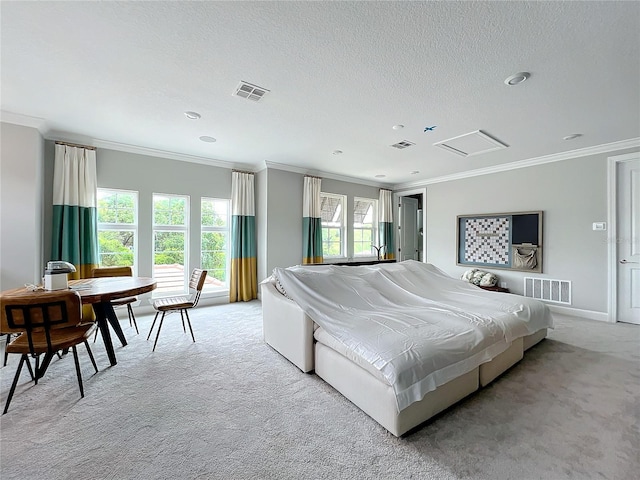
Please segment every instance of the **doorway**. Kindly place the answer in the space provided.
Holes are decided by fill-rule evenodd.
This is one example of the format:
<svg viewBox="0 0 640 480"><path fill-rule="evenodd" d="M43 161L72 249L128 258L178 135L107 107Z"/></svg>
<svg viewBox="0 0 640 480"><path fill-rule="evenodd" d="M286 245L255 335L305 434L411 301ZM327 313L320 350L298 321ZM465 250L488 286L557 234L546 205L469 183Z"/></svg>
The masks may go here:
<svg viewBox="0 0 640 480"><path fill-rule="evenodd" d="M419 189L395 194L397 210L397 247L396 258L400 261L411 259L424 262L426 258L426 232L424 227L426 224L426 189Z"/></svg>
<svg viewBox="0 0 640 480"><path fill-rule="evenodd" d="M609 304L610 320L636 324L640 324L640 153L609 157L609 268L610 272L609 285Z"/></svg>

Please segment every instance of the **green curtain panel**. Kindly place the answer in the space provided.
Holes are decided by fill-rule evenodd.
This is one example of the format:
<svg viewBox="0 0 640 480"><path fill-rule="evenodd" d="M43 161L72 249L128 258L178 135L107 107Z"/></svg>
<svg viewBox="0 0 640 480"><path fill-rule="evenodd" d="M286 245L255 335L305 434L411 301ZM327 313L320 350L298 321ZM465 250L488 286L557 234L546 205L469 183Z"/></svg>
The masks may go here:
<svg viewBox="0 0 640 480"><path fill-rule="evenodd" d="M231 229L231 248L232 252L231 261L230 294L230 302L247 301L257 298L257 273L256 250L255 207L254 180L254 174L234 171L232 175L232 193L231 206L232 210Z"/></svg>
<svg viewBox="0 0 640 480"><path fill-rule="evenodd" d="M391 260L395 259L394 226L393 225L393 209L392 194L391 190L384 189L380 189L379 198L379 238L380 246L384 246L384 253L383 258L386 259Z"/></svg>
<svg viewBox="0 0 640 480"><path fill-rule="evenodd" d="M76 268L76 272L69 274L69 279L90 278L93 269L98 266L97 201L96 150L58 144L56 143L53 186L53 222L51 260L61 260L71 262ZM83 318L93 318L93 312L90 306L84 306Z"/></svg>
<svg viewBox="0 0 640 480"><path fill-rule="evenodd" d="M315 264L323 262L322 243L321 206L320 194L321 192L321 179L316 177L306 176L304 178L303 203L303 264Z"/></svg>

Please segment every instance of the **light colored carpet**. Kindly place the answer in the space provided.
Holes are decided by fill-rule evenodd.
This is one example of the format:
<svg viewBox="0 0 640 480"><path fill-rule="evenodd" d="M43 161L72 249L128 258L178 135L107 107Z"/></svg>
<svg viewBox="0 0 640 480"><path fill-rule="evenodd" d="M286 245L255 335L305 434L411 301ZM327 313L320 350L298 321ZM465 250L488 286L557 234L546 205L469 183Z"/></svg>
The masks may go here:
<svg viewBox="0 0 640 480"><path fill-rule="evenodd" d="M639 422L640 418L640 327L622 324L614 325L568 317L557 317L557 328L505 375L405 437L395 438L316 376L302 373L262 341L260 302L199 308L191 312L197 344L183 331L176 314L166 319L156 352L151 353L152 341L145 341L152 316L139 316L140 336L123 321L130 345L116 349L119 364L110 369L100 339L93 347L100 370L95 376L87 355L79 348L85 381L85 399L79 397L71 355L55 361L37 387L23 374L8 414L1 418L1 479L396 479L633 479L640 470ZM3 405L18 361L16 355L1 372L1 400Z"/></svg>

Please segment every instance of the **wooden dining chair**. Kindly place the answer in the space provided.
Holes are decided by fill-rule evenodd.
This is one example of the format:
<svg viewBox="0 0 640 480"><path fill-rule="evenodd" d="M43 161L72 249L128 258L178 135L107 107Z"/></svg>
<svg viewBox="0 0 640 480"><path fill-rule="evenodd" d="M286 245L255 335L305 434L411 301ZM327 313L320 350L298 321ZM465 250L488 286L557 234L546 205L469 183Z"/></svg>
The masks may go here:
<svg viewBox="0 0 640 480"><path fill-rule="evenodd" d="M96 278L109 277L118 277L125 276L129 277L133 276L133 271L131 267L127 266L119 266L115 267L106 267L96 268L92 270L92 277ZM139 333L138 328L131 304L138 301L138 297L126 297L128 298L116 299L111 301L112 306L117 307L126 305L130 324L130 326L134 326L138 335Z"/></svg>
<svg viewBox="0 0 640 480"><path fill-rule="evenodd" d="M152 352L155 351L156 345L160 334L165 314L179 311L182 319L183 330L186 334L185 321L185 316L190 330L193 341L195 343L195 339L187 310L197 307L207 274L207 270L194 269L191 275L189 283L189 287L191 294L189 297L182 296L168 297L158 299L153 302L153 308L157 311L147 338L149 340L159 314L162 313Z"/></svg>
<svg viewBox="0 0 640 480"><path fill-rule="evenodd" d="M78 292L65 290L63 291L41 291L4 295L0 296L0 331L18 334L6 347L8 354L20 354L21 358L5 404L3 415L7 412L14 393L24 363L26 362L35 383L44 375L52 358L58 352L72 348L81 397L85 397L76 345L84 343L94 368L97 373L97 366L87 340L91 335L96 327L94 323L82 324L81 299ZM35 375L32 370L29 357L35 358Z"/></svg>

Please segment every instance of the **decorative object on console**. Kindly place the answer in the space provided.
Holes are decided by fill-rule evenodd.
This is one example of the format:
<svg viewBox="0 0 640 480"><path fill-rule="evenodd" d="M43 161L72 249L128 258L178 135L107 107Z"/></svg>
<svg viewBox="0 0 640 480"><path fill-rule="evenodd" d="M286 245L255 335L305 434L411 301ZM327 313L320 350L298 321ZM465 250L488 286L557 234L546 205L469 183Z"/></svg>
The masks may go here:
<svg viewBox="0 0 640 480"><path fill-rule="evenodd" d="M465 271L461 278L475 285L479 286L488 287L492 287L496 285L498 281L498 277L492 273L477 269L472 269Z"/></svg>
<svg viewBox="0 0 640 480"><path fill-rule="evenodd" d="M457 217L457 264L485 266L540 273L542 272L542 211L497 214L461 215Z"/></svg>

